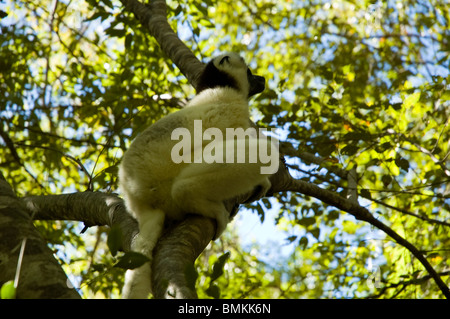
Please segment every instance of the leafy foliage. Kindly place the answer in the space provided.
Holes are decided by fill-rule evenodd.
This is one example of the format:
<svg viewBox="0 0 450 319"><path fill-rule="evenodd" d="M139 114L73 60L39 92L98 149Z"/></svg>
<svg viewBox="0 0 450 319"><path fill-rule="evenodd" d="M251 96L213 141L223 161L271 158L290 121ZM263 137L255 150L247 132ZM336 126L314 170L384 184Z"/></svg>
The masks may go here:
<svg viewBox="0 0 450 319"><path fill-rule="evenodd" d="M276 128L283 140L292 143L300 152L308 152L324 159L319 166L291 154L288 163L292 175L345 196L349 184L333 173L333 168L357 169L359 202L419 248L448 284L450 187L450 89L449 85L450 17L447 1L285 1L229 2L203 1L168 2L170 21L181 37L200 57L208 57L220 51L240 51L268 81L268 90L253 100L253 117L260 125ZM170 112L176 111L193 92L186 81L166 58L155 41L143 30L134 17L123 10L119 1L68 1L29 0L0 3L0 28L0 169L19 196L30 194L47 194L91 190L116 191L116 166L133 137L147 126ZM439 291L416 260L382 233L317 200L294 193L283 193L250 207L262 216L269 206L280 207L275 222L284 232L293 253L290 257L279 256L263 261L261 245L245 250L231 232L219 245L214 245L197 262L198 278L194 277L201 297L262 297L266 298L369 297L426 298L441 297ZM84 297L118 297L123 272L114 266L115 260L108 251L104 228L80 235L80 225L72 222L41 223L37 225L54 250L72 280L79 283ZM108 245L115 252L114 235Z"/></svg>

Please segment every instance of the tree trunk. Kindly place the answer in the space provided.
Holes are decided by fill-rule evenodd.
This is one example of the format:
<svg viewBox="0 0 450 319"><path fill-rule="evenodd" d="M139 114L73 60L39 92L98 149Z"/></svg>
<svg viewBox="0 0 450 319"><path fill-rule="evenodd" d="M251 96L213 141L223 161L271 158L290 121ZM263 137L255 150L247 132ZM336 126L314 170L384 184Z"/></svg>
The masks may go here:
<svg viewBox="0 0 450 319"><path fill-rule="evenodd" d="M18 284L16 298L25 299L56 298L64 298L75 299L80 298L79 294L72 288L64 272L45 242L33 225L31 217L24 204L17 198L9 185L0 172L0 286L6 282L15 279L21 246L25 244L24 254L20 266L20 272L18 275Z"/></svg>

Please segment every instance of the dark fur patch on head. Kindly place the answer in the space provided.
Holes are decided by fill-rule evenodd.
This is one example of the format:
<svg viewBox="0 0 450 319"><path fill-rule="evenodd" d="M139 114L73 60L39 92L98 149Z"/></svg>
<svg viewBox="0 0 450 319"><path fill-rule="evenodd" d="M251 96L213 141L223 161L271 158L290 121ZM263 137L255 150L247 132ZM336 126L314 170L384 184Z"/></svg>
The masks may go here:
<svg viewBox="0 0 450 319"><path fill-rule="evenodd" d="M226 73L221 71L216 68L211 60L206 66L199 79L197 90L197 94L204 90L213 88L222 87L229 87L234 89L239 90L238 84L235 79Z"/></svg>
<svg viewBox="0 0 450 319"><path fill-rule="evenodd" d="M253 73L248 68L247 73L247 77L249 85L249 92L248 96L249 98L254 95L262 92L265 88L265 78L261 76L251 74Z"/></svg>

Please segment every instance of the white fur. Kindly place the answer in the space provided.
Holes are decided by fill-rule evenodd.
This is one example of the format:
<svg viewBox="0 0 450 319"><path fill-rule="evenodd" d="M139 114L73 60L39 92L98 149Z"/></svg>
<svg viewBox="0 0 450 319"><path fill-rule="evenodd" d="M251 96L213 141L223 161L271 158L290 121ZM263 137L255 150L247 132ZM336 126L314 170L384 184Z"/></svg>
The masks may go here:
<svg viewBox="0 0 450 319"><path fill-rule="evenodd" d="M171 219L182 219L186 213L197 213L217 220L217 238L224 229L229 221L229 214L222 201L249 192L260 184L263 196L270 186L268 175L261 175L260 171L261 163L214 164L196 163L185 163L175 164L171 158L171 150L178 141L171 141L171 132L178 127L187 128L192 133L194 120L202 120L203 130L211 127L218 128L225 134L226 128L249 128L249 123L247 67L242 58L236 54L227 54L230 58L220 66L221 55L212 61L217 68L230 74L236 79L241 89L222 88L206 89L191 100L185 108L169 115L149 127L135 139L124 156L119 171L119 185L128 209L138 219L140 230L139 237L132 249L141 252L151 259L153 250L162 232L165 216ZM151 266L146 264L139 268L127 271L126 282L123 292L124 298L146 298L150 292L151 282ZM210 142L205 140L202 147ZM258 143L257 139L252 143Z"/></svg>

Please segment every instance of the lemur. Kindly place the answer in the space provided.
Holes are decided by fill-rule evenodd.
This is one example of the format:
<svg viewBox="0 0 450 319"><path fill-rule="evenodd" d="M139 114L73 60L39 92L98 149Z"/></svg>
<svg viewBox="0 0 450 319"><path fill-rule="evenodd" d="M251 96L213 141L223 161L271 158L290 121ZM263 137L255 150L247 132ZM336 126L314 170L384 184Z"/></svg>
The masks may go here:
<svg viewBox="0 0 450 319"><path fill-rule="evenodd" d="M173 149L177 143L172 134L179 127L194 133L194 124L201 122L203 133L213 128L222 132L225 138L227 128L241 128L245 130L250 127L248 98L263 91L265 87L265 79L252 73L243 59L237 53L226 53L211 60L206 66L200 77L196 96L182 109L159 120L138 135L124 155L119 170L119 186L129 212L137 218L140 232L132 248L152 259L152 252L162 232L165 219L180 220L188 213L198 214L215 219L217 223L216 238L223 232L229 221L229 213L225 208L223 201L256 190L258 198L264 196L271 185L269 178L271 173L261 173L262 161L226 162L207 163L197 159L180 162L173 159ZM123 293L123 298L147 298L151 290L151 265L147 263L140 267L127 271ZM200 144L193 141L187 155L187 159L196 152L195 145L202 150L213 145L226 151L237 148L236 140L212 141L205 139ZM245 148L257 146L262 140L257 136L246 136Z"/></svg>

